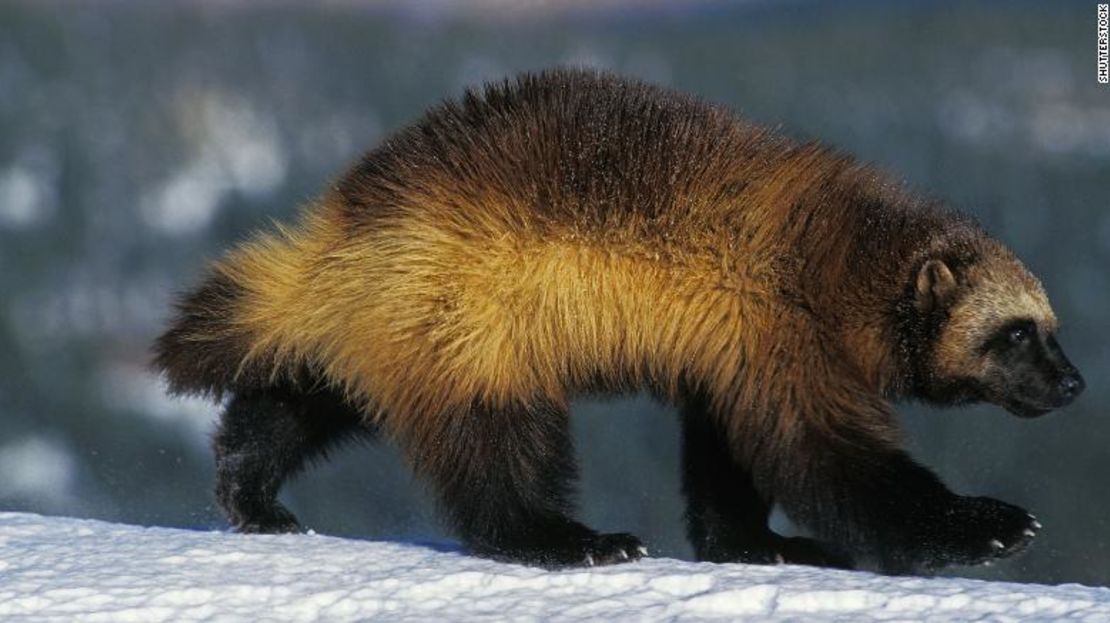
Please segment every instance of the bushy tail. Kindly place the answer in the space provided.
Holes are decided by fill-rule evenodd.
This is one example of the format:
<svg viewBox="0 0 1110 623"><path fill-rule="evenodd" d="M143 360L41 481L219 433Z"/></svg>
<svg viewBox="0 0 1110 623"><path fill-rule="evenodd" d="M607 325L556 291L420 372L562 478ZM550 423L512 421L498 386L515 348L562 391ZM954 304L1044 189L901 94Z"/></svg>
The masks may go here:
<svg viewBox="0 0 1110 623"><path fill-rule="evenodd" d="M229 392L260 385L261 379L244 366L250 347L249 335L236 326L235 317L243 292L242 288L228 276L214 269L198 288L186 295L177 303L177 314L168 330L157 339L154 345L153 367L164 375L172 393L205 395L219 399Z"/></svg>

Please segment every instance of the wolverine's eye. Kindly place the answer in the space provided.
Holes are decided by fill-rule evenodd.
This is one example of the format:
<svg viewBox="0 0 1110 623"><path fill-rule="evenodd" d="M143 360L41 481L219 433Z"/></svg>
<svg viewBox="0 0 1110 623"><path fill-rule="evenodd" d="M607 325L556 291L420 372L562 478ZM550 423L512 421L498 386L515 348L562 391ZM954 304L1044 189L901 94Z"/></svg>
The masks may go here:
<svg viewBox="0 0 1110 623"><path fill-rule="evenodd" d="M1026 342L1031 336L1030 330L1026 327L1016 327L1010 329L1007 336L1010 343L1017 345Z"/></svg>
<svg viewBox="0 0 1110 623"><path fill-rule="evenodd" d="M1005 353L1017 349L1021 349L1036 338L1038 334L1037 324L1030 319L1020 319L1006 324L996 330L983 345L982 352Z"/></svg>

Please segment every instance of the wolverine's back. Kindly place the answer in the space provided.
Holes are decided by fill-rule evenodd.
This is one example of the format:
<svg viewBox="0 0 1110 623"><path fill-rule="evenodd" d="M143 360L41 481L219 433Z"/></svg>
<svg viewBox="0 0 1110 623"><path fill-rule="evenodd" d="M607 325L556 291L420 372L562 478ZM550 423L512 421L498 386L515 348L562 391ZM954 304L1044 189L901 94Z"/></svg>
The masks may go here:
<svg viewBox="0 0 1110 623"><path fill-rule="evenodd" d="M218 263L211 277L182 307L182 318L160 343L160 361L176 390L214 393L282 383L322 383L340 387L375 411L435 412L478 398L500 402L544 397L562 402L569 392L612 385L674 387L681 367L718 364L695 350L746 350L760 322L745 328L736 322L749 312L775 315L774 292L783 290L784 225L795 197L845 170L844 162L817 147L797 146L743 122L729 112L675 92L592 72L555 71L501 83L442 105L365 156L324 197L307 208L298 226L258 236Z"/></svg>
<svg viewBox="0 0 1110 623"><path fill-rule="evenodd" d="M742 123L730 112L673 91L590 71L551 71L493 84L432 109L424 117L365 156L337 185L354 221L390 215L396 210L453 210L473 219L502 219L510 226L538 226L541 222L574 224L578 228L608 228L635 220L648 222L718 210L715 194L739 190L736 185L750 183L773 157L784 157L791 146L757 127ZM418 207L413 199L428 200Z"/></svg>

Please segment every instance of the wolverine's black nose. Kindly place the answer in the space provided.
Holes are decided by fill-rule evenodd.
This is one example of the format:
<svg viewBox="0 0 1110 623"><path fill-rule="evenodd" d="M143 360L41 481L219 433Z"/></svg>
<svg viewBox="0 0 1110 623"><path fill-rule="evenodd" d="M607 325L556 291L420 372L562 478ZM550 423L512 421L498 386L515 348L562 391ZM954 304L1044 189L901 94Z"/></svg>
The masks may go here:
<svg viewBox="0 0 1110 623"><path fill-rule="evenodd" d="M1069 402L1075 399L1085 389L1085 383L1082 377L1077 372L1065 375L1059 382L1058 389L1061 396L1064 400Z"/></svg>

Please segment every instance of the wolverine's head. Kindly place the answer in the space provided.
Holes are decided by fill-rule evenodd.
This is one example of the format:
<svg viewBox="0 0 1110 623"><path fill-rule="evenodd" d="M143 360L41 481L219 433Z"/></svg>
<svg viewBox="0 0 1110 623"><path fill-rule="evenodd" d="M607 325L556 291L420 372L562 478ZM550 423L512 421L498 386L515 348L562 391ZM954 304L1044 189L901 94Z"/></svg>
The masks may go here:
<svg viewBox="0 0 1110 623"><path fill-rule="evenodd" d="M1040 283L1011 253L995 241L986 241L970 258L963 260L940 257L929 258L919 269L912 287L915 311L931 336L931 350L918 365L918 392L923 398L937 402L954 403L984 400L997 404L1022 417L1035 417L1070 403L1083 391L1085 384L1077 369L1070 363L1056 340L1057 321Z"/></svg>

